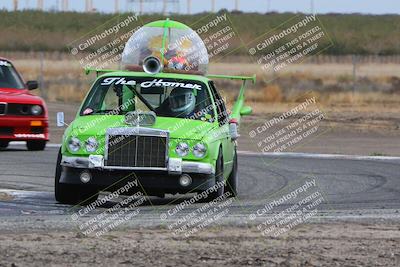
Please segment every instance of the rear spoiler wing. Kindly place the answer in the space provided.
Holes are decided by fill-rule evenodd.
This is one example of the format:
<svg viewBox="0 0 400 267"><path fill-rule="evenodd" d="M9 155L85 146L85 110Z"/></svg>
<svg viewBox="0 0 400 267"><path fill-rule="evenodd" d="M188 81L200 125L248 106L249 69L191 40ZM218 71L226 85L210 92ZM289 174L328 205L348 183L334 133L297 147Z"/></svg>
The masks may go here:
<svg viewBox="0 0 400 267"><path fill-rule="evenodd" d="M100 74L112 72L116 72L118 70L104 69L99 69L89 68L85 68L84 70L86 75L88 75L93 72L95 72L97 77Z"/></svg>
<svg viewBox="0 0 400 267"><path fill-rule="evenodd" d="M252 81L253 84L255 84L256 80L256 75L250 76L240 76L222 75L215 75L211 74L206 76L206 77L212 79L223 79L238 80L242 80L244 82L249 80Z"/></svg>
<svg viewBox="0 0 400 267"><path fill-rule="evenodd" d="M230 117L236 120L237 123L240 123L241 116L244 115L249 115L252 111L251 107L245 106L244 105L245 100L245 96L244 94L246 85L246 81L247 81L251 80L254 85L256 81L256 75L250 76L239 76L219 75L207 75L208 78L226 79L237 80L242 80L242 84L239 93L235 102L232 108Z"/></svg>

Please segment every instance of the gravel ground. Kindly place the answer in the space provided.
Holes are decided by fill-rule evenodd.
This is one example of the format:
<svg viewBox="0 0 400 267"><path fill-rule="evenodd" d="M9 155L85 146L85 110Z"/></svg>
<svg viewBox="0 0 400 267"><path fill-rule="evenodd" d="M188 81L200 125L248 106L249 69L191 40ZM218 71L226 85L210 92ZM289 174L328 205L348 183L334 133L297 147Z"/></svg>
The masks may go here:
<svg viewBox="0 0 400 267"><path fill-rule="evenodd" d="M189 238L177 236L165 229L146 229L119 231L112 232L97 238L87 238L76 232L57 232L13 233L5 234L0 236L0 266L90 266L94 265L101 266L215 266L222 264L229 266L385 266L399 266L400 262L400 228L398 224L359 224L349 223L343 224L333 223L331 224L310 224L300 226L278 237L268 236L262 236L256 228L236 228L226 227L222 228L214 227L197 233Z"/></svg>

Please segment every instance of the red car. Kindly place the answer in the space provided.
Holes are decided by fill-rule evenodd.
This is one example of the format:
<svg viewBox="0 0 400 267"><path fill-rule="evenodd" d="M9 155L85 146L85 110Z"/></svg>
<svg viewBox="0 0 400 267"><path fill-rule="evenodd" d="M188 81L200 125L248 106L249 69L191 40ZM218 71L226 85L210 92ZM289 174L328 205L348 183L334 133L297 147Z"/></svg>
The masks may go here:
<svg viewBox="0 0 400 267"><path fill-rule="evenodd" d="M38 89L38 81L29 81L25 83L10 61L0 57L0 148L6 148L10 141L26 141L28 150L44 150L49 137L48 130L48 112L44 100L37 96L31 94L29 90Z"/></svg>

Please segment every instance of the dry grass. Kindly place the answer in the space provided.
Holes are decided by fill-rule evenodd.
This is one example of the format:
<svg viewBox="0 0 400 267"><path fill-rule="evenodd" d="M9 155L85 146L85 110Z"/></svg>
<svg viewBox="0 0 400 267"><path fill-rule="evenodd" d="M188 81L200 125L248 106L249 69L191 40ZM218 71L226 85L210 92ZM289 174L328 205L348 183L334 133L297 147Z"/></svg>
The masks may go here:
<svg viewBox="0 0 400 267"><path fill-rule="evenodd" d="M359 92L352 93L350 89L344 92L332 90L314 90L306 88L302 90L287 89L291 86L294 86L300 82L311 81L323 82L325 85L345 83L351 85L352 81L352 69L351 64L294 64L285 69L273 83L266 83L263 79L268 79L268 75L261 73L257 65L248 63L239 64L225 63L218 63L210 65L210 73L227 74L245 74L258 73L258 81L257 86L250 86L246 93L247 101L255 104L257 112L262 112L262 104L267 103L269 107L275 103L295 103L303 101L307 91L312 93L321 105L334 107L339 106L385 106L400 105L400 97L399 92L391 94L383 91ZM86 76L82 68L76 60L44 60L42 67L39 60L31 59L13 60L17 68L24 76L25 80L38 79L43 75L44 89L39 94L45 95L49 102L80 102L86 94L95 75ZM392 64L372 64L359 66L357 70L360 76L372 82L383 85L392 83L397 81L400 74L400 65ZM240 83L228 81L218 81L219 87L231 105L238 91L232 88L239 88ZM278 84L279 80L285 80L286 84Z"/></svg>
<svg viewBox="0 0 400 267"><path fill-rule="evenodd" d="M329 63L319 64L304 63L300 64L293 64L286 67L274 75L281 76L295 75L302 78L310 78L333 79L335 80L339 77L348 77L351 81L353 70L353 65L349 63ZM224 63L216 63L211 65L210 72L217 74L221 73L233 75L242 74L257 74L258 77L267 77L268 79L272 77L272 72L264 72L257 64L249 63L233 62L228 64ZM392 64L394 63L384 64L372 63L370 64L361 64L356 66L356 72L357 76L361 77L378 78L396 76L400 76L400 64Z"/></svg>

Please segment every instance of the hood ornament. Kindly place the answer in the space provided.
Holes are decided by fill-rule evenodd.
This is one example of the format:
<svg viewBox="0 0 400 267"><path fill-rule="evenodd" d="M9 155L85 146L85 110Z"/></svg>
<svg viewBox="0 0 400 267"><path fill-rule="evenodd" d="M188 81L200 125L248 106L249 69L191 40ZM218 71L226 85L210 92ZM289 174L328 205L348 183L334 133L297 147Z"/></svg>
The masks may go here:
<svg viewBox="0 0 400 267"><path fill-rule="evenodd" d="M151 111L146 112L142 111L131 111L133 112L128 112L125 116L124 120L125 124L127 124L131 126L150 126L154 125L156 120L156 116L155 112Z"/></svg>

